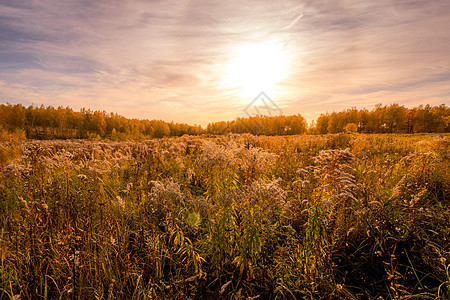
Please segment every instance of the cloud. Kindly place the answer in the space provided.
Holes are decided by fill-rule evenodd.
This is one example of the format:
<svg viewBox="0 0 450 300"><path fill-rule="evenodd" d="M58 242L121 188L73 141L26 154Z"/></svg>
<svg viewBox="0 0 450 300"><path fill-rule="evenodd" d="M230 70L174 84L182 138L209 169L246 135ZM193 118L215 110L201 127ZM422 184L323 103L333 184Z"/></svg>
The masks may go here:
<svg viewBox="0 0 450 300"><path fill-rule="evenodd" d="M450 82L450 39L446 30L450 13L450 3L445 0L420 1L384 0L373 2L352 1L306 0L293 5L292 1L211 1L169 0L145 1L137 0L61 1L39 0L18 1L4 0L0 5L0 101L61 105L79 108L84 106L123 114L129 117L154 118L204 124L219 119L231 119L252 100L238 96L235 90L221 87L220 82L233 50L241 44L256 43L269 40L281 43L291 59L289 76L278 86L282 92L272 96L285 112L312 115L327 108L339 110L358 105L372 105L381 101L400 101L409 107L421 102L449 103L450 92L446 87Z"/></svg>
<svg viewBox="0 0 450 300"><path fill-rule="evenodd" d="M280 29L281 31L290 29L291 28L297 24L299 20L303 17L303 12L301 12L293 21L286 26Z"/></svg>

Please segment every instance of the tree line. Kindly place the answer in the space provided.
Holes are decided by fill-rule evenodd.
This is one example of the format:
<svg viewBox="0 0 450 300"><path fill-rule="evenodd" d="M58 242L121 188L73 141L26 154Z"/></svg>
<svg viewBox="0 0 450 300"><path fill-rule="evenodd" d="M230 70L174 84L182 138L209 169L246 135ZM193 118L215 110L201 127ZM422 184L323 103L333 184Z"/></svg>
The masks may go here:
<svg viewBox="0 0 450 300"><path fill-rule="evenodd" d="M206 132L212 134L241 133L250 133L256 135L289 135L302 134L307 132L308 128L306 120L299 114L298 115L286 116L257 116L246 118L241 118L231 121L225 121L210 123L206 128Z"/></svg>
<svg viewBox="0 0 450 300"><path fill-rule="evenodd" d="M372 110L351 108L340 112L336 112L321 114L311 126L311 133L320 134L347 132L345 131L365 133L431 133L450 132L450 108L444 104L438 106L422 105L410 109L398 104L392 104L387 106L383 106L378 103Z"/></svg>
<svg viewBox="0 0 450 300"><path fill-rule="evenodd" d="M93 111L89 109L82 109L78 112L68 107L61 107L55 108L51 106L46 107L42 105L38 107L34 106L25 107L20 104L13 105L9 104L2 104L0 107L0 131L19 134L21 133L30 139L60 139L83 138L108 138L112 139L143 138L156 138L168 136L181 136L185 134L196 135L204 133L202 127L198 125L193 126L182 123L167 122L160 120L151 120L129 119L114 113L107 113L103 111Z"/></svg>
<svg viewBox="0 0 450 300"><path fill-rule="evenodd" d="M407 108L398 104L392 104L387 106L377 105L371 110L353 108L342 111L322 114L308 126L307 122L300 114L288 116L257 116L227 121L209 123L205 129L198 125L190 125L182 123L166 122L161 120L129 119L114 113L108 113L104 111L94 111L84 108L77 112L68 107L36 106L30 106L26 107L20 104L0 104L0 139L5 139L5 135L33 139L108 138L113 140L118 139L161 138L159 137L205 134L250 133L256 135L272 135L321 134L348 132L371 133L411 133L434 132L450 132L450 108L444 104L437 106L423 105L413 108Z"/></svg>

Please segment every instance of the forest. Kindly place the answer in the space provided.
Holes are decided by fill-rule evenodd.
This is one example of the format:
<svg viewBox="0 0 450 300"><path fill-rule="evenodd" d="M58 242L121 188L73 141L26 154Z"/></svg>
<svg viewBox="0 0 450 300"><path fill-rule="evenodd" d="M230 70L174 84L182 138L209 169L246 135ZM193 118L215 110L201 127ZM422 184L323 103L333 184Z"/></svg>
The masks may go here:
<svg viewBox="0 0 450 300"><path fill-rule="evenodd" d="M159 138L173 136L209 134L246 133L257 135L276 135L321 134L347 132L370 133L437 133L450 132L450 107L444 104L437 106L423 105L413 108L407 108L398 104L384 105L378 104L372 110L351 108L343 111L322 114L308 126L304 117L299 114L288 116L257 116L227 121L212 122L204 128L199 125L190 125L159 120L135 119L126 118L115 113L108 113L104 111L93 111L89 109L82 109L78 112L68 107L36 106L30 106L26 107L20 104L0 104L0 138L5 140L12 139L104 139L117 140L151 138Z"/></svg>
<svg viewBox="0 0 450 300"><path fill-rule="evenodd" d="M14 133L20 133L29 139L77 139L92 138L96 139L105 138L116 140L131 138L136 139L147 137L148 138L158 138L168 136L181 136L184 134L197 135L203 133L202 127L196 125L192 126L185 124L170 122L170 123L160 120L149 120L129 119L114 113L108 113L104 111L93 111L89 109L82 109L78 112L68 107L61 107L55 108L51 106L43 106L37 107L33 106L25 107L20 104L13 105L9 104L2 104L0 107L0 130L2 127L4 132Z"/></svg>

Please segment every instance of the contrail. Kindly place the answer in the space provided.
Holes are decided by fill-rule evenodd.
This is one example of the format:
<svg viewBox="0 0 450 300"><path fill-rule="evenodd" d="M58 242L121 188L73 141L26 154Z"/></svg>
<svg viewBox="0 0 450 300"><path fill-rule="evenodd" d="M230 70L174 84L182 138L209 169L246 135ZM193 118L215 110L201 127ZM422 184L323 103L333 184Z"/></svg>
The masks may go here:
<svg viewBox="0 0 450 300"><path fill-rule="evenodd" d="M281 30L285 30L289 29L295 25L303 16L303 12L301 12L299 16L298 16L288 25L280 29Z"/></svg>

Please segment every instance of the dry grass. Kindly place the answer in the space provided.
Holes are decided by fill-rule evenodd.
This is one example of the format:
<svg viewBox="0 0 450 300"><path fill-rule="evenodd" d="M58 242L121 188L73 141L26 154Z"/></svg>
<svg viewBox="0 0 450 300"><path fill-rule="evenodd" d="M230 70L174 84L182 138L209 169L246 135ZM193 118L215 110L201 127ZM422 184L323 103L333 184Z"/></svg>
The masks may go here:
<svg viewBox="0 0 450 300"><path fill-rule="evenodd" d="M183 137L134 142L48 141L12 141L0 144L0 299L159 299L163 298L288 299L404 299L408 298L445 299L450 298L450 196L450 135L350 135L259 137L245 134L216 137Z"/></svg>

